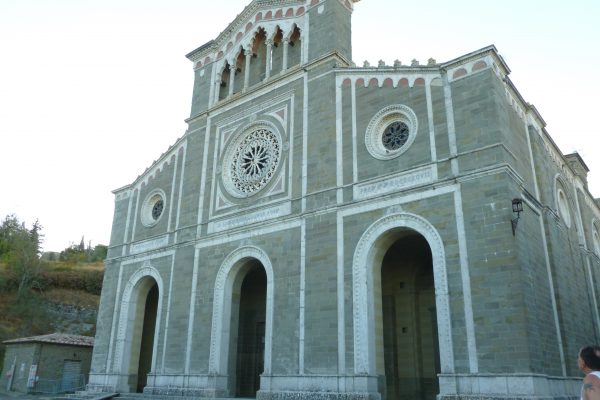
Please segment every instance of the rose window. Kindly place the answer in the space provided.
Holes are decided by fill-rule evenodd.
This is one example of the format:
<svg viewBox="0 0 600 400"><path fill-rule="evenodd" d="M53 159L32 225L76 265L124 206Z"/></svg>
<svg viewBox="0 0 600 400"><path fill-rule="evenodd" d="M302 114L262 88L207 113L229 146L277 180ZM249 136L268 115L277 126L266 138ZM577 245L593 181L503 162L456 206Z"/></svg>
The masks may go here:
<svg viewBox="0 0 600 400"><path fill-rule="evenodd" d="M267 127L260 127L240 137L233 143L225 158L224 167L224 180L225 186L231 194L237 197L245 197L253 194L266 186L273 176L278 166L281 155L281 140L279 136Z"/></svg>
<svg viewBox="0 0 600 400"><path fill-rule="evenodd" d="M408 127L405 123L400 121L396 121L389 125L385 130L382 137L382 141L385 148L391 151L393 151L401 148L408 140L410 131Z"/></svg>
<svg viewBox="0 0 600 400"><path fill-rule="evenodd" d="M147 227L151 227L157 224L163 215L165 208L165 201L166 195L162 189L156 188L147 195L142 204L140 216L143 225Z"/></svg>
<svg viewBox="0 0 600 400"><path fill-rule="evenodd" d="M154 220L158 220L161 215L163 211L164 206L164 202L162 199L158 199L153 206L152 211L152 217Z"/></svg>
<svg viewBox="0 0 600 400"><path fill-rule="evenodd" d="M379 160L390 160L401 155L409 149L414 142L418 131L418 121L416 115L412 109L407 106L399 104L388 106L376 113L372 118L367 128L365 135L365 146L370 155Z"/></svg>

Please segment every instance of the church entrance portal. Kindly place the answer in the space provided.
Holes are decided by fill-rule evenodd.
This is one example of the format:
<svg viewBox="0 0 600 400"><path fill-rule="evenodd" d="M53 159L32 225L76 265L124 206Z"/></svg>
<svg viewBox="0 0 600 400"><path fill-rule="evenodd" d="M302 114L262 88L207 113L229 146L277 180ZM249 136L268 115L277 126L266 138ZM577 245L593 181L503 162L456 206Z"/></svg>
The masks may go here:
<svg viewBox="0 0 600 400"><path fill-rule="evenodd" d="M248 262L251 264L245 276L241 277L243 280L238 290L234 289L232 303L233 309L238 308L237 317L237 337L232 343L235 349L236 359L231 367L235 367L235 397L255 397L260 387L260 375L264 369L265 331L267 279L265 270L260 262L255 260ZM231 314L235 316L236 312Z"/></svg>
<svg viewBox="0 0 600 400"><path fill-rule="evenodd" d="M414 232L407 232L394 242L387 251L382 261L380 274L375 271L375 290L380 289L381 293L375 293L376 300L381 302L376 308L376 325L379 332L377 336L377 369L385 374L385 400L413 399L434 400L439 392L437 375L440 371L439 351L434 283L431 250L425 238Z"/></svg>
<svg viewBox="0 0 600 400"><path fill-rule="evenodd" d="M145 305L142 316L143 320L139 351L139 359L137 371L137 382L136 391L140 394L147 383L147 374L151 371L153 352L154 339L159 293L158 286L155 282L148 292L145 301Z"/></svg>

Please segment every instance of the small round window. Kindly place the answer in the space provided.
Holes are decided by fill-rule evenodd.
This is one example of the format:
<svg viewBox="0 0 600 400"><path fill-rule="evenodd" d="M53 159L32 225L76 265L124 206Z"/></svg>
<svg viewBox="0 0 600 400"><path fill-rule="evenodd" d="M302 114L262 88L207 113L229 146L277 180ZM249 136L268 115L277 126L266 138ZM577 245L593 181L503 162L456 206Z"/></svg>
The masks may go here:
<svg viewBox="0 0 600 400"><path fill-rule="evenodd" d="M390 151L395 151L399 149L406 144L409 137L410 131L408 126L404 122L400 121L396 121L387 126L387 127L384 131L382 138L382 141L385 148Z"/></svg>
<svg viewBox="0 0 600 400"><path fill-rule="evenodd" d="M406 151L414 141L418 130L418 122L415 114L409 107L402 105L393 105L385 108L378 112L371 120L367 128L365 139L365 144L368 151L375 158L382 160L387 160L397 157Z"/></svg>
<svg viewBox="0 0 600 400"><path fill-rule="evenodd" d="M159 189L156 189L149 194L146 198L142 206L141 214L141 218L143 225L147 227L154 226L161 218L164 213L165 203L165 195L163 191Z"/></svg>

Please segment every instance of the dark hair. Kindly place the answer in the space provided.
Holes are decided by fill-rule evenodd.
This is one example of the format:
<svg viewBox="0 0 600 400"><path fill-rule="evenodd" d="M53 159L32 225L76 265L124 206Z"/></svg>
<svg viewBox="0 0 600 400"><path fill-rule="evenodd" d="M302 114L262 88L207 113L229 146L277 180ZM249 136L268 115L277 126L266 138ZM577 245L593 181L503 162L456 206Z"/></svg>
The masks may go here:
<svg viewBox="0 0 600 400"><path fill-rule="evenodd" d="M600 371L600 357L596 354L596 350L598 350L598 346L586 346L581 349L578 356L582 359L586 366L592 370Z"/></svg>

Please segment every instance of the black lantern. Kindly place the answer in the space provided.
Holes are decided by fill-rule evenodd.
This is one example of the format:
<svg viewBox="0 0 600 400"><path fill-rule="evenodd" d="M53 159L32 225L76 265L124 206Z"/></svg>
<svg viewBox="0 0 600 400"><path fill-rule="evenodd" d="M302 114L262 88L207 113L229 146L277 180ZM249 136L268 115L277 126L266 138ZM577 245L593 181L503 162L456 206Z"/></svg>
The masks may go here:
<svg viewBox="0 0 600 400"><path fill-rule="evenodd" d="M516 232L517 225L520 218L520 213L523 212L523 200L519 198L516 198L512 200L512 210L516 215L517 216L513 219L511 221L513 236L515 236Z"/></svg>

